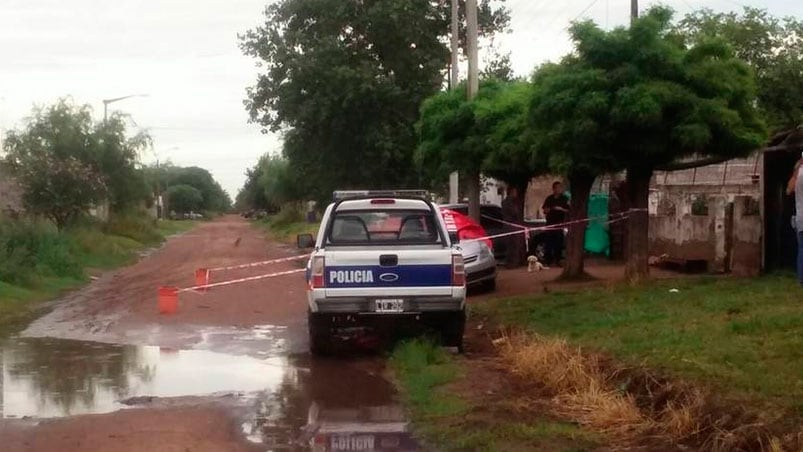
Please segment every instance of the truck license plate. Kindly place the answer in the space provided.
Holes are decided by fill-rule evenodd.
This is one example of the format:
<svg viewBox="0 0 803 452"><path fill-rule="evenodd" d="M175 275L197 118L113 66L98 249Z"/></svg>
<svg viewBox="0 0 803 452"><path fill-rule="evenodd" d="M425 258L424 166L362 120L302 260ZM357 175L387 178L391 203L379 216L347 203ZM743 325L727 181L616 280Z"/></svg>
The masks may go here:
<svg viewBox="0 0 803 452"><path fill-rule="evenodd" d="M375 441L373 435L339 435L331 438L330 446L330 451L361 451L359 452L367 451L371 451L375 449L374 445Z"/></svg>
<svg viewBox="0 0 803 452"><path fill-rule="evenodd" d="M376 306L375 312L379 313L399 313L403 312L404 305L403 300L399 299L381 299L375 300Z"/></svg>

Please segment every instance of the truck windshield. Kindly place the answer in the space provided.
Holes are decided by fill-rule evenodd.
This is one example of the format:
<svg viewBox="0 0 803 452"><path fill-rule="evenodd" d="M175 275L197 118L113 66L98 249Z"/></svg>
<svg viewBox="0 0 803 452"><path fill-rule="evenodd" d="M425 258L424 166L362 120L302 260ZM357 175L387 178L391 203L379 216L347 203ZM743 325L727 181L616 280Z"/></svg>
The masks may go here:
<svg viewBox="0 0 803 452"><path fill-rule="evenodd" d="M436 222L431 211L419 210L371 210L369 211L344 211L335 213L331 225L328 236L328 243L335 245L407 244L432 244L441 243Z"/></svg>

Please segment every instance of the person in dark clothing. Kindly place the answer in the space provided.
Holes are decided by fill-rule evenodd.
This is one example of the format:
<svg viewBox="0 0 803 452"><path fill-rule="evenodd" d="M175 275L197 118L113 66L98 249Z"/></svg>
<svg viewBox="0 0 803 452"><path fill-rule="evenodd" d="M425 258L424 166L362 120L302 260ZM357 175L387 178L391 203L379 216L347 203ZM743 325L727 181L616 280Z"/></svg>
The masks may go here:
<svg viewBox="0 0 803 452"><path fill-rule="evenodd" d="M562 183L556 180L552 186L553 193L546 198L542 206L546 219L547 226L559 224L566 222L569 208L569 198L564 193ZM563 232L563 228L558 229L545 232L545 259L547 265L557 265L562 258L564 237Z"/></svg>
<svg viewBox="0 0 803 452"><path fill-rule="evenodd" d="M506 198L502 201L502 212L503 220L507 222L519 225L523 224L523 217L522 204L520 201L518 191L516 187L509 187ZM525 243L523 234L515 234L507 237L506 264L507 268L516 268L522 265L526 259ZM505 229L509 232L514 232L522 229L513 226L509 226Z"/></svg>

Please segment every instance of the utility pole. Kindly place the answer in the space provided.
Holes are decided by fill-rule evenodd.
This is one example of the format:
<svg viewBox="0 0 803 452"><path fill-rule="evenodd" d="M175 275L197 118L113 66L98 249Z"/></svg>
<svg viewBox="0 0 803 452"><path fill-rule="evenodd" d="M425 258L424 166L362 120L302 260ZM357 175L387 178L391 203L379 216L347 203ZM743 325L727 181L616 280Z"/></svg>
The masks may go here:
<svg viewBox="0 0 803 452"><path fill-rule="evenodd" d="M472 100L477 94L479 87L478 48L478 30L477 7L477 0L466 0L468 68L468 99ZM480 173L477 171L466 175L467 191L469 202L469 216L476 221L480 221L480 207L479 203L480 193Z"/></svg>
<svg viewBox="0 0 803 452"><path fill-rule="evenodd" d="M456 89L459 82L459 11L458 0L451 0L451 53L450 78L449 89ZM455 171L449 174L449 204L455 204L459 202L459 173Z"/></svg>
<svg viewBox="0 0 803 452"><path fill-rule="evenodd" d="M632 23L634 19L638 18L638 0L631 0L631 15L630 13L631 19L631 23Z"/></svg>
<svg viewBox="0 0 803 452"><path fill-rule="evenodd" d="M451 56L450 79L450 89L456 89L459 82L459 68L458 64L459 60L459 11L458 0L451 0Z"/></svg>

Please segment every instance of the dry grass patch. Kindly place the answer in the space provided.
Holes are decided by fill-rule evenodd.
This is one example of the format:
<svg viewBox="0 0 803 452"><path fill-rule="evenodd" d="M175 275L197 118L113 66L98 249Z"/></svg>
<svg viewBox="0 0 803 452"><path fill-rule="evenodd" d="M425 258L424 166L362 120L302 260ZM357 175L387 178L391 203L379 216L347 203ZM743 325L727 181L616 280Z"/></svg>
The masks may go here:
<svg viewBox="0 0 803 452"><path fill-rule="evenodd" d="M651 422L644 417L632 397L614 389L596 357L583 355L580 349L571 347L562 339L517 334L506 336L503 341L498 341L502 357L509 365L514 374L528 381L536 382L547 395L552 396L557 411L597 430L623 437L631 437L646 432L651 426Z"/></svg>
<svg viewBox="0 0 803 452"><path fill-rule="evenodd" d="M618 367L598 354L585 352L561 339L521 333L507 334L495 341L503 361L514 375L531 385L550 399L554 412L607 435L618 442L642 441L646 438L654 438L672 443L699 447L703 450L722 451L768 451L795 450L794 441L783 441L773 435L764 423L737 407L725 412L715 407L716 402L697 388L654 377L647 370Z"/></svg>

